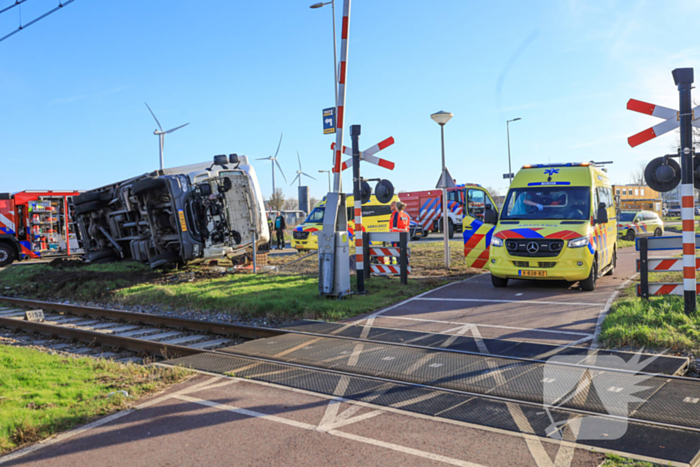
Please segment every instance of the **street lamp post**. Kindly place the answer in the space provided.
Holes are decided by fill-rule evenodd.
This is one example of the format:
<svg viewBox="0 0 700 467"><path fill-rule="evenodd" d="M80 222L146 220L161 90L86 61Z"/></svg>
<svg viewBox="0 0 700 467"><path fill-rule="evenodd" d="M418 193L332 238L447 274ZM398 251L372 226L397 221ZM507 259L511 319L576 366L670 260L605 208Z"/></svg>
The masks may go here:
<svg viewBox="0 0 700 467"><path fill-rule="evenodd" d="M448 234L449 230L449 221L447 213L447 181L445 177L446 171L445 156L444 133L444 126L453 116L453 114L448 112L441 111L431 115L431 118L440 125L441 129L442 157L442 171L441 175L442 189L442 222L444 242L444 255L445 269L449 270L450 266L450 261L449 238Z"/></svg>
<svg viewBox="0 0 700 467"><path fill-rule="evenodd" d="M329 193L331 190L331 171L329 170L318 170L319 173L327 173L328 175L328 181Z"/></svg>
<svg viewBox="0 0 700 467"><path fill-rule="evenodd" d="M335 98L336 114L337 116L338 84L338 79L337 72L338 74L337 57L336 31L334 0L329 1L331 2L322 2L311 5L310 8L317 9L327 5L331 3L332 9L333 35L334 59L334 65L335 87Z"/></svg>
<svg viewBox="0 0 700 467"><path fill-rule="evenodd" d="M512 182L512 178L511 159L510 149L509 130L509 123L512 122L517 121L522 119L520 118L516 118L511 120L507 120L507 130L508 152L508 162L509 170L508 168L509 185L509 187Z"/></svg>

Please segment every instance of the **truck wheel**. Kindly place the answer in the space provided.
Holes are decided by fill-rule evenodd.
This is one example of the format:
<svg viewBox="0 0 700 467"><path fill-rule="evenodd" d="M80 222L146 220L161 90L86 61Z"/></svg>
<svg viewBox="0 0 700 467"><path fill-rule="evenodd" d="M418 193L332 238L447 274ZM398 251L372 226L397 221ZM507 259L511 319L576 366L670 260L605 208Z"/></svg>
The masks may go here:
<svg viewBox="0 0 700 467"><path fill-rule="evenodd" d="M501 278L497 277L492 274L491 273L491 277L492 285L497 288L501 288L506 287L508 282L508 278Z"/></svg>
<svg viewBox="0 0 700 467"><path fill-rule="evenodd" d="M170 263L176 262L180 260L180 256L172 251L167 251L164 253L150 258L149 262L150 268L155 269L164 266Z"/></svg>
<svg viewBox="0 0 700 467"><path fill-rule="evenodd" d="M132 194L136 196L156 188L161 188L165 186L165 180L157 178L147 178L136 182L132 185L131 190Z"/></svg>
<svg viewBox="0 0 700 467"><path fill-rule="evenodd" d="M108 201L109 197L109 193L103 192L90 192L79 195L73 199L73 204L76 206L90 202L99 201Z"/></svg>
<svg viewBox="0 0 700 467"><path fill-rule="evenodd" d="M452 220L448 220L448 238L451 239L453 238L455 229Z"/></svg>
<svg viewBox="0 0 700 467"><path fill-rule="evenodd" d="M98 201L91 201L75 206L75 215L80 215L89 212L94 211L102 207L102 202Z"/></svg>
<svg viewBox="0 0 700 467"><path fill-rule="evenodd" d="M8 266L14 261L15 257L15 253L12 247L4 243L0 243L0 267Z"/></svg>
<svg viewBox="0 0 700 467"><path fill-rule="evenodd" d="M597 264L597 260L594 260L591 269L589 276L584 281L583 279L580 283L582 290L587 291L591 291L595 290L596 286L598 270Z"/></svg>

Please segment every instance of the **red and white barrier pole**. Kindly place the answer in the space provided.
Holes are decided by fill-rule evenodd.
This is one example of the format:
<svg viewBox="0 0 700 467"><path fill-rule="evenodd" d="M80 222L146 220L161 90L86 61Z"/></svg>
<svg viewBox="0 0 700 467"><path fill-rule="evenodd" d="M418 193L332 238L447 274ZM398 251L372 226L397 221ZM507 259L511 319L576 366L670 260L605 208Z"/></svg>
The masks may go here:
<svg viewBox="0 0 700 467"><path fill-rule="evenodd" d="M343 132L345 103L346 93L348 52L349 44L348 40L349 34L349 21L351 0L344 0L342 25L341 30L341 52L338 77L338 90L336 116L336 141L334 153L333 168L334 177L333 192L342 193L341 160L341 153L343 146Z"/></svg>
<svg viewBox="0 0 700 467"><path fill-rule="evenodd" d="M692 85L694 80L692 68L674 69L672 73L679 91L680 109L681 187L681 208L683 251L683 289L685 314L692 314L696 309L696 255L694 205L694 198L693 194L694 184L692 126L693 114L692 116L691 93Z"/></svg>

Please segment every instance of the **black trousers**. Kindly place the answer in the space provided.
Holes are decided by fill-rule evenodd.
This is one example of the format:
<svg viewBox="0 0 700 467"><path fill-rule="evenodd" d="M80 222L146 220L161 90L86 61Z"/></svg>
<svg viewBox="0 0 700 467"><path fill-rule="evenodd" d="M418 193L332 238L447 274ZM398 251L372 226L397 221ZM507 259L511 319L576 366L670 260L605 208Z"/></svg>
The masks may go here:
<svg viewBox="0 0 700 467"><path fill-rule="evenodd" d="M277 245L278 247L282 246L283 247L285 246L284 231L283 229L278 229L277 231L276 229Z"/></svg>

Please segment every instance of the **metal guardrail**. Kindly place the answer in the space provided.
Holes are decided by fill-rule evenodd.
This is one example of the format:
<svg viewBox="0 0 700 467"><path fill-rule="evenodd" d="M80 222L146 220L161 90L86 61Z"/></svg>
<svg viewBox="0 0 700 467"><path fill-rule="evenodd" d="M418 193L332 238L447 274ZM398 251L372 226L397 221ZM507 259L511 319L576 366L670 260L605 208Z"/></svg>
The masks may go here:
<svg viewBox="0 0 700 467"><path fill-rule="evenodd" d="M640 252L640 257L637 261L637 270L640 274L640 282L637 286L637 296L647 299L651 296L674 295L683 295L683 283L649 283L649 272L683 272L683 257L659 257L649 258L648 251L656 251L683 250L683 236L665 237L645 237L636 239L636 250ZM700 236L695 235L695 249L700 248ZM694 269L700 270L700 258L696 258Z"/></svg>

